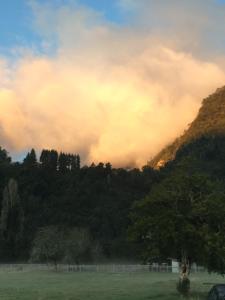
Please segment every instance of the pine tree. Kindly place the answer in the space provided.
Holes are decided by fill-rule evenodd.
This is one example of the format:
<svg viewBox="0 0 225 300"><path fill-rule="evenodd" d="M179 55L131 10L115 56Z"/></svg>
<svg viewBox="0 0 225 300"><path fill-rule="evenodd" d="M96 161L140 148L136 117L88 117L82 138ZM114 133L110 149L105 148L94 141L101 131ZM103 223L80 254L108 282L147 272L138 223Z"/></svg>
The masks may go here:
<svg viewBox="0 0 225 300"><path fill-rule="evenodd" d="M36 153L34 149L31 149L30 153L29 151L23 162L24 166L28 168L32 168L37 166L37 158Z"/></svg>

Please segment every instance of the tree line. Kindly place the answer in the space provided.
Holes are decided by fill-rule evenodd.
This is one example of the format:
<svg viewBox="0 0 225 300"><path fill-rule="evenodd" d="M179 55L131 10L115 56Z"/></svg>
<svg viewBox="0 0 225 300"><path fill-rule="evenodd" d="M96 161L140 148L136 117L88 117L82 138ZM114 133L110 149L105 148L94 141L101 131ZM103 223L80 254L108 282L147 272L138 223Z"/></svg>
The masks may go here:
<svg viewBox="0 0 225 300"><path fill-rule="evenodd" d="M58 254L57 259L65 261L69 256L72 261L92 261L96 259L121 260L141 260L145 262L162 262L169 258L175 258L191 265L192 262L205 266L208 270L214 272L225 273L225 241L224 237L225 221L225 136L203 136L185 145L179 149L174 160L167 163L165 167L157 171L145 165L142 169L135 169L113 168L110 163L91 164L90 166L81 166L79 154L59 154L54 150L43 150L38 161L34 150L30 151L22 163L12 163L5 150L1 149L0 154L0 190L1 200L0 237L0 260L7 260L50 259L51 255L40 250L57 237L61 237L61 245L67 245L62 249L52 248ZM77 259L75 248L82 249ZM80 246L76 243L80 239Z"/></svg>
<svg viewBox="0 0 225 300"><path fill-rule="evenodd" d="M134 201L143 198L148 192L153 183L158 180L158 172L146 166L142 170L136 169L113 168L110 163L91 164L90 166L81 166L80 154L59 153L55 150L42 150L39 160L34 149L29 151L22 162L13 163L5 150L0 148L0 203L1 207L0 230L0 261L26 261L32 258L37 259L33 253L37 253L37 241L44 241L40 239L41 233L46 232L55 237L54 232L64 232L65 236L71 236L68 232L85 232L87 238L94 247L84 250L85 255L80 254L83 260L92 261L96 259L111 260L129 260L138 259L139 250L136 244L129 240L127 233L130 222L129 214ZM64 250L63 259L69 256ZM69 244L62 238L62 245ZM63 236L59 233L58 237Z"/></svg>

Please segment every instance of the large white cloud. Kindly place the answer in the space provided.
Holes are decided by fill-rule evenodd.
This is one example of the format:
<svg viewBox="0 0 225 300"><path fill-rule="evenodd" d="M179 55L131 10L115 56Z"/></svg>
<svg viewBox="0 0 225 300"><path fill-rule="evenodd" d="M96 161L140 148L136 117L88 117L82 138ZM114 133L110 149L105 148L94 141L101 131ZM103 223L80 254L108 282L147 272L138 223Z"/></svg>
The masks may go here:
<svg viewBox="0 0 225 300"><path fill-rule="evenodd" d="M162 21L159 26L151 21L147 12L152 6L159 17L165 19L162 3L155 8L152 1L143 1L136 9L136 20L124 25L108 23L101 15L87 8L76 6L66 6L54 9L50 6L32 5L36 15L36 25L43 37L43 44L57 44L57 51L50 56L32 55L26 52L12 69L8 67L6 62L0 64L0 135L3 145L12 151L21 151L34 147L38 149L45 148L54 148L65 151L80 152L85 162L111 161L115 165L143 165L165 145L182 132L195 116L200 105L201 99L225 82L225 74L215 55L202 50L202 57L200 48L195 52L191 45L194 44L196 36L201 36L199 29L192 29L193 37L191 42L185 43L173 36L177 30L173 29L171 36L162 33ZM172 1L171 12L175 9L178 1ZM179 33L189 31L185 27ZM144 20L148 31L143 29ZM129 5L127 0L122 6ZM161 31L158 35L157 30Z"/></svg>

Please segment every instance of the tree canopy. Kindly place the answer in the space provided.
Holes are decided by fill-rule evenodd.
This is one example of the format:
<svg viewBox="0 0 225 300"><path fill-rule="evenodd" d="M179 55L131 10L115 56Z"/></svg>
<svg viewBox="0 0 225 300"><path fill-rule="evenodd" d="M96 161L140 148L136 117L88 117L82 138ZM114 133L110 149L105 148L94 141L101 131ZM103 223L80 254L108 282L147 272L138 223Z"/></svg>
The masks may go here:
<svg viewBox="0 0 225 300"><path fill-rule="evenodd" d="M12 163L4 150L4 167L0 165L0 171L3 175L0 179L0 201L2 217L0 221L7 229L7 237L12 232L12 243L7 242L7 238L2 238L0 249L4 249L4 253L0 253L0 260L24 260L29 259L34 240L41 228L45 228L50 226L63 228L68 232L74 228L85 228L94 241L94 249L95 255L88 255L92 260L100 254L107 259L132 259L137 256L136 248L127 239L127 229L130 222L129 213L132 203L147 194L153 182L158 180L158 172L146 166L143 170L135 169L115 169L108 163L91 164L90 166L81 166L79 154L58 152L53 149L41 151L39 160L34 149L30 150L21 163ZM13 208L9 207L6 200L6 191L10 182L14 182L17 187L16 193L18 200ZM18 216L15 227L11 221L11 215ZM17 239L19 232L20 224L24 225L19 241ZM75 234L81 235L81 231Z"/></svg>
<svg viewBox="0 0 225 300"><path fill-rule="evenodd" d="M151 190L148 196L134 204L131 216L133 224L129 230L130 236L133 240L142 244L143 256L145 260L176 258L180 260L186 256L190 262L195 262L206 267L210 271L214 271L225 274L225 240L222 235L225 229L225 203L224 168L222 163L224 160L224 138L220 136L215 138L203 137L193 142L180 149L177 153L176 159L172 162L168 163L161 171L162 175L160 183L155 184Z"/></svg>

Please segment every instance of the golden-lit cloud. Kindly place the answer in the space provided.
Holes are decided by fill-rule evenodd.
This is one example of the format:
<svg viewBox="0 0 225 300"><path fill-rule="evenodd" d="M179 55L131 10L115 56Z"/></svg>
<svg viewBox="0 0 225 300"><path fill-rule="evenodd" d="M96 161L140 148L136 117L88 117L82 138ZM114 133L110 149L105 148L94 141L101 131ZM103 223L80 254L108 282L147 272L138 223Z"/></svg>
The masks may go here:
<svg viewBox="0 0 225 300"><path fill-rule="evenodd" d="M164 146L178 136L194 118L203 98L225 83L225 74L216 61L200 57L183 48L179 49L176 43L169 45L167 39L135 28L107 23L102 17L89 9L77 7L64 7L53 10L33 3L36 14L36 25L43 34L43 45L57 42L57 52L48 56L33 54L25 52L13 68L9 68L6 62L0 60L0 131L1 145L12 151L22 151L35 147L36 149L49 148L71 152L80 153L85 163L104 161L111 161L115 166L143 165Z"/></svg>

